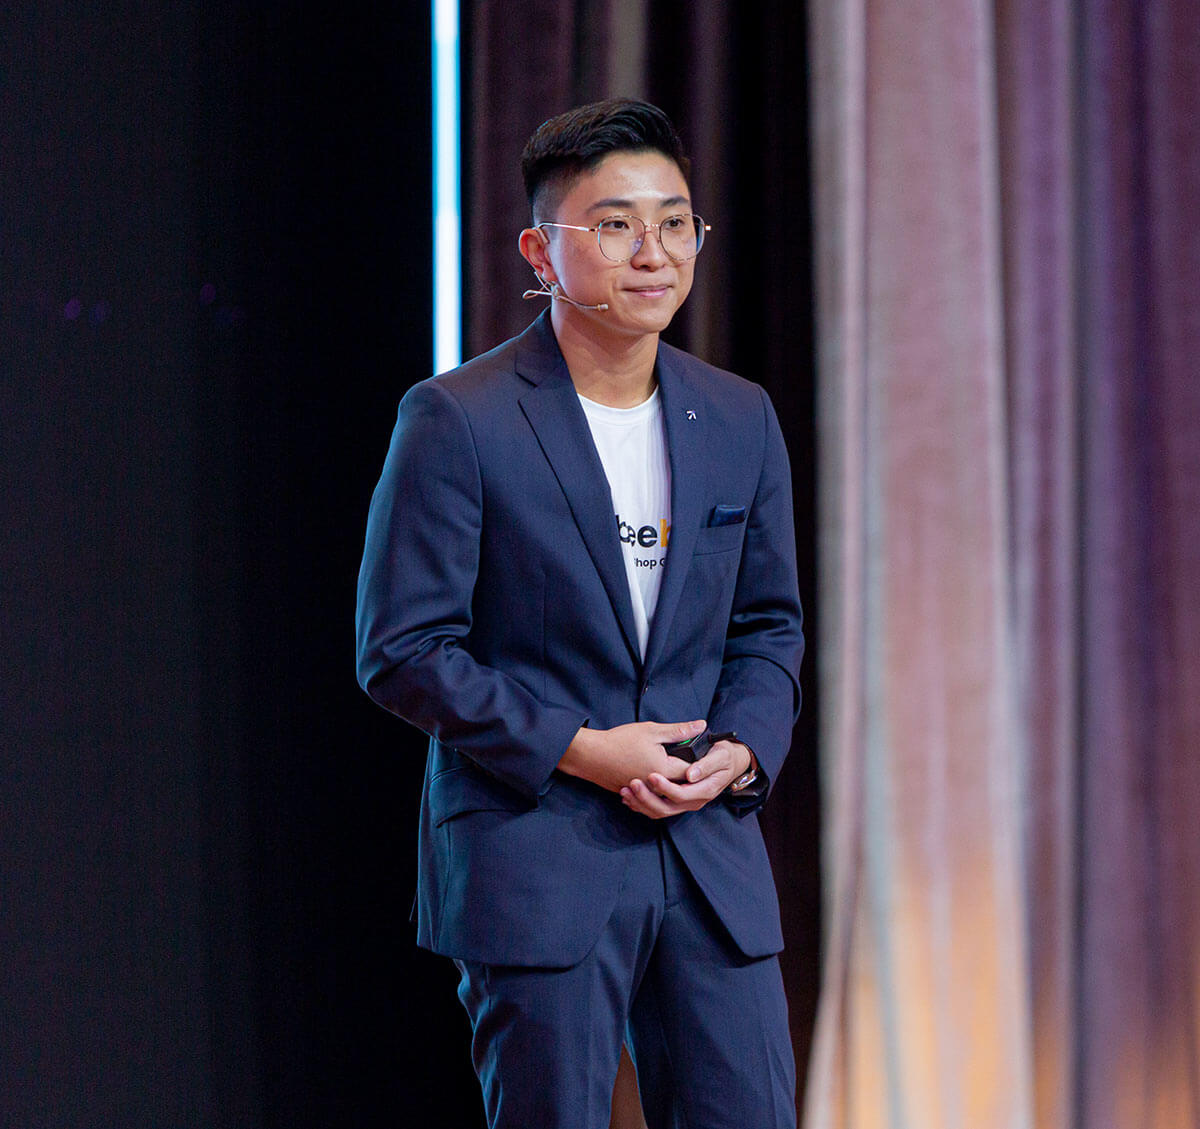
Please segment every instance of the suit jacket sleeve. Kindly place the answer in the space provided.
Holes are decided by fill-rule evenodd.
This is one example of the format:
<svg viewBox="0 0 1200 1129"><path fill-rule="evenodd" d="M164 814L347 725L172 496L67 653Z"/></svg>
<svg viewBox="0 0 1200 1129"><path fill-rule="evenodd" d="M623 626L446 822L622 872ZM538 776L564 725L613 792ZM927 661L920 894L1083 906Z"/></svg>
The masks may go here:
<svg viewBox="0 0 1200 1129"><path fill-rule="evenodd" d="M800 709L799 669L804 647L797 577L790 469L782 434L769 398L762 392L765 434L762 467L747 526L735 594L728 626L721 673L708 716L709 728L719 731L733 730L752 749L769 786L741 799L730 797L731 804L741 813L760 807L790 748L792 729Z"/></svg>
<svg viewBox="0 0 1200 1129"><path fill-rule="evenodd" d="M476 661L462 644L470 632L482 523L482 485L470 423L460 404L440 382L431 379L413 387L402 401L382 475L371 502L358 589L357 620L358 678L374 701L464 754L532 801L548 787L553 770L586 717L575 710L542 701L510 676Z"/></svg>

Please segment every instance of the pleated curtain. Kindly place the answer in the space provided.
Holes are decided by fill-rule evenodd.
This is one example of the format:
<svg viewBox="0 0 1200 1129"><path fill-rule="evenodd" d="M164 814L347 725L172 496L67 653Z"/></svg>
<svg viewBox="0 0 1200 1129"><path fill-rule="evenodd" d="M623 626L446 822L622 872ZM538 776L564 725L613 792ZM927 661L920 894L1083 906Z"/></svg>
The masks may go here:
<svg viewBox="0 0 1200 1129"><path fill-rule="evenodd" d="M806 1129L1172 1129L1200 1125L1200 822L1200 274L1200 10L1182 0L810 0L818 300L822 638L820 644L826 907L823 988L806 1101Z"/></svg>

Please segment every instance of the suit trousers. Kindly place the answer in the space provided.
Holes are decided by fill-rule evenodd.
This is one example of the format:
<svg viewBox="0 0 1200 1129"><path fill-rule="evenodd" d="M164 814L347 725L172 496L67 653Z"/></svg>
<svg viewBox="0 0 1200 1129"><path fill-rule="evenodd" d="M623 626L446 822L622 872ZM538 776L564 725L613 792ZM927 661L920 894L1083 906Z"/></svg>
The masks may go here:
<svg viewBox="0 0 1200 1129"><path fill-rule="evenodd" d="M629 1043L649 1129L795 1129L795 1069L778 958L748 959L734 946L663 829L632 844L618 903L594 948L579 964L563 969L531 968L456 961L461 977L458 993L473 1025L472 1057L482 1088L489 1129L608 1129L612 1094L622 1042Z"/></svg>

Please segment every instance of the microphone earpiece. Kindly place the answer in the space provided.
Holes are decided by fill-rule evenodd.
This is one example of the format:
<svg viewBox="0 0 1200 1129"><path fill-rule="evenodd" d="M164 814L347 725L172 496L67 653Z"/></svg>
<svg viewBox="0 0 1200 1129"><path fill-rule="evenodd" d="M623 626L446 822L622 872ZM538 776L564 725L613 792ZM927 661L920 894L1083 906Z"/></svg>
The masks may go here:
<svg viewBox="0 0 1200 1129"><path fill-rule="evenodd" d="M589 310L606 311L610 308L607 303L589 305L578 302L565 294L557 282L547 283L540 275L535 273L541 288L526 290L521 297L526 299L544 296L550 297L554 301L564 301L580 309Z"/></svg>
<svg viewBox="0 0 1200 1129"><path fill-rule="evenodd" d="M554 293L545 280L540 275L535 273L540 285L538 289L527 289L522 295L523 300L543 296L554 298Z"/></svg>

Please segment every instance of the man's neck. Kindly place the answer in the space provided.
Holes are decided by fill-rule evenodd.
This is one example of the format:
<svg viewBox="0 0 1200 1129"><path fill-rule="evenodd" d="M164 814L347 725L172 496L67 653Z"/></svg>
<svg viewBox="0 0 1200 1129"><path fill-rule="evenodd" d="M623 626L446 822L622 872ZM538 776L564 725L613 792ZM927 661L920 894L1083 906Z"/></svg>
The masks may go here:
<svg viewBox="0 0 1200 1129"><path fill-rule="evenodd" d="M635 336L596 334L592 325L580 326L575 318L559 316L559 306L552 309L552 322L557 340L577 392L585 398L610 407L625 408L636 406L649 398L655 387L654 369L658 346L658 334Z"/></svg>

